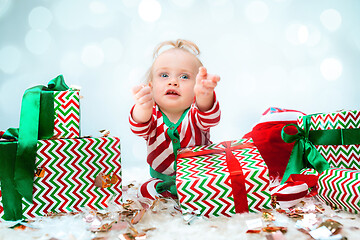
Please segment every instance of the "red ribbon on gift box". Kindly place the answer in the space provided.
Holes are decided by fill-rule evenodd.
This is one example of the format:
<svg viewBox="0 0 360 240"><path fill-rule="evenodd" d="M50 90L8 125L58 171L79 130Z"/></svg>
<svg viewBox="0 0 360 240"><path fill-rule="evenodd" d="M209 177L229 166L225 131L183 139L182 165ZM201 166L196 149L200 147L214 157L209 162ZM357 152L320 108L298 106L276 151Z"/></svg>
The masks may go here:
<svg viewBox="0 0 360 240"><path fill-rule="evenodd" d="M249 212L248 208L247 193L245 186L245 177L242 170L240 163L236 158L232 152L233 151L242 149L251 148L255 147L254 143L243 143L235 144L231 141L225 141L220 143L225 148L217 149L209 149L196 152L190 151L192 150L186 149L180 150L178 154L178 158L183 158L194 157L203 155L216 154L223 154L225 151L227 166L230 174L231 184L232 184L235 207L235 212L240 213Z"/></svg>

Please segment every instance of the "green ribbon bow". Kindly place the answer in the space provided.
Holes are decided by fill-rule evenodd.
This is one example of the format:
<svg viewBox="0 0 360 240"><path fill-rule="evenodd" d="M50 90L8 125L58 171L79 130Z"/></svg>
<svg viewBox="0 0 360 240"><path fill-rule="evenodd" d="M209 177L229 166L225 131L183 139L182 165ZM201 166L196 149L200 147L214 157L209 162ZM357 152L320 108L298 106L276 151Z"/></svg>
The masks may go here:
<svg viewBox="0 0 360 240"><path fill-rule="evenodd" d="M285 183L291 174L298 174L304 168L312 168L316 169L320 173L331 167L325 159L317 150L314 145L309 139L309 125L305 123L305 119L304 118L305 130L302 129L295 124L289 124L283 127L281 134L282 138L286 143L290 143L295 142L293 149L290 156L289 161L282 179L282 184ZM294 135L286 134L284 129L289 126L295 126L298 132Z"/></svg>
<svg viewBox="0 0 360 240"><path fill-rule="evenodd" d="M23 96L20 117L20 124L18 129L14 128L10 128L4 133L3 138L12 138L18 140L17 142L4 142L0 143L0 162L4 167L1 168L0 173L2 196L2 200L4 208L4 219L9 220L17 220L22 218L21 196L25 198L28 202L32 203L33 187L37 143L38 139L47 139L53 136L54 128L54 96L53 91L64 91L69 89L64 80L62 75L58 76L49 82L47 87L43 86L37 86L27 89Z"/></svg>

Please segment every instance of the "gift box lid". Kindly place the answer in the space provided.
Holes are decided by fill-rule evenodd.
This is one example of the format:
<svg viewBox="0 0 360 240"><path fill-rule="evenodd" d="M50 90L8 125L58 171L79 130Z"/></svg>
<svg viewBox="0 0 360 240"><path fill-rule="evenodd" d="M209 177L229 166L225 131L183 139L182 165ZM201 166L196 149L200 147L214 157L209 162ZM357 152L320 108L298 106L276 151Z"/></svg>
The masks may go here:
<svg viewBox="0 0 360 240"><path fill-rule="evenodd" d="M304 123L305 119L309 118L310 123L309 130L322 130L339 129L343 129L360 128L360 111L356 110L350 110L348 111L344 110L334 112L326 113L320 113L303 116L298 117L298 125L304 129Z"/></svg>

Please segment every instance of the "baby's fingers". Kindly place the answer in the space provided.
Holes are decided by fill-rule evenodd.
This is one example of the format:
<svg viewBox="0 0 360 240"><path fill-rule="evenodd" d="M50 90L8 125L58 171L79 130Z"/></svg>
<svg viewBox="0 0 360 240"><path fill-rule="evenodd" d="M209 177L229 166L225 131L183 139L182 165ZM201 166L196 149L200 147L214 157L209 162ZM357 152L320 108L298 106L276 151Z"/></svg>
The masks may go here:
<svg viewBox="0 0 360 240"><path fill-rule="evenodd" d="M151 90L149 86L142 86L141 89L140 89L134 94L134 98L137 100L146 95L151 95Z"/></svg>
<svg viewBox="0 0 360 240"><path fill-rule="evenodd" d="M198 82L202 82L200 81L207 78L207 69L204 67L200 67L199 70L198 75L197 73L196 80Z"/></svg>
<svg viewBox="0 0 360 240"><path fill-rule="evenodd" d="M137 103L141 105L149 102L152 101L152 95L150 94L146 94L137 99Z"/></svg>
<svg viewBox="0 0 360 240"><path fill-rule="evenodd" d="M134 95L138 93L144 86L145 85L137 85L133 87L132 90L132 94Z"/></svg>
<svg viewBox="0 0 360 240"><path fill-rule="evenodd" d="M208 75L208 79L214 82L219 82L220 80L220 76L216 75Z"/></svg>
<svg viewBox="0 0 360 240"><path fill-rule="evenodd" d="M214 81L206 79L207 80L202 80L202 84L205 88L209 88L214 89L217 85L217 81Z"/></svg>

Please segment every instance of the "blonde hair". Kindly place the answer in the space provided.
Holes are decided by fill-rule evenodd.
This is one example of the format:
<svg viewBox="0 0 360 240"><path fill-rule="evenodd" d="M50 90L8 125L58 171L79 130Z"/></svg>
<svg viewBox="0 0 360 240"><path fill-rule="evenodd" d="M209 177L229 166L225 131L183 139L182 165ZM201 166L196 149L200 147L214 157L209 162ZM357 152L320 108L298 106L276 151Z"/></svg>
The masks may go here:
<svg viewBox="0 0 360 240"><path fill-rule="evenodd" d="M154 50L153 55L153 63L149 69L146 74L146 82L149 83L152 81L152 75L153 65L157 57L162 53L168 50L173 49L180 49L190 53L194 55L198 60L201 66L203 65L199 58L197 57L200 55L200 51L197 45L191 41L182 39L178 39L175 41L165 41L158 44ZM161 50L166 47L167 47L167 49L162 51Z"/></svg>

